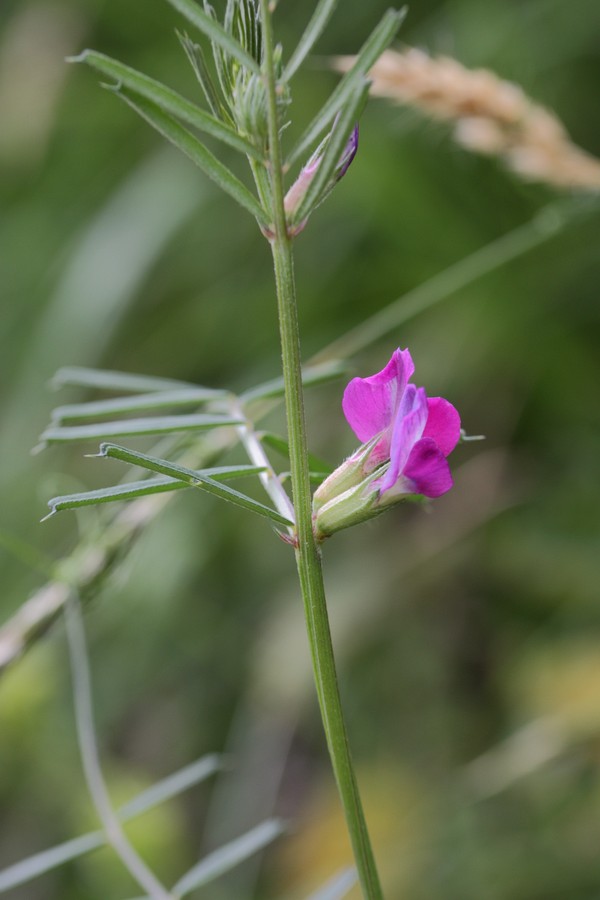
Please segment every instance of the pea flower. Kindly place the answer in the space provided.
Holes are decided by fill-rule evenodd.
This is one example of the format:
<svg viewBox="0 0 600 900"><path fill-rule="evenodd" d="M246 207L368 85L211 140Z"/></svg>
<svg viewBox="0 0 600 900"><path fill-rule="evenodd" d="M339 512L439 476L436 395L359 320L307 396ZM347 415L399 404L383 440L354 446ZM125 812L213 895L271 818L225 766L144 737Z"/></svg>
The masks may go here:
<svg viewBox="0 0 600 900"><path fill-rule="evenodd" d="M342 405L346 419L356 435L364 444L325 480L314 494L315 531L320 538L375 515L391 504L407 498L437 498L451 489L453 482L447 458L460 438L460 418L454 406L441 397L428 398L424 389L410 383L414 365L409 351L397 349L383 370L368 378L354 378L345 389Z"/></svg>

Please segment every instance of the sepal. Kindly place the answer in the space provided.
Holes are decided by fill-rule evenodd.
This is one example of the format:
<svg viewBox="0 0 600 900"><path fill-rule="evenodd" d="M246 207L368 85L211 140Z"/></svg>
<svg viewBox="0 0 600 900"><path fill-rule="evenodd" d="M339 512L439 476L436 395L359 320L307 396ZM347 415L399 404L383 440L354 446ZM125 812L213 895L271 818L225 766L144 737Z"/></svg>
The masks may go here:
<svg viewBox="0 0 600 900"><path fill-rule="evenodd" d="M335 500L353 488L363 484L372 470L368 464L370 455L377 439L373 439L359 448L353 455L348 458L323 481L313 495L313 513L317 514L321 508Z"/></svg>
<svg viewBox="0 0 600 900"><path fill-rule="evenodd" d="M338 531L353 525L359 524L379 514L381 510L376 507L379 496L379 490L371 485L379 474L377 470L361 482L334 497L316 510L313 516L313 527L316 538L321 541Z"/></svg>

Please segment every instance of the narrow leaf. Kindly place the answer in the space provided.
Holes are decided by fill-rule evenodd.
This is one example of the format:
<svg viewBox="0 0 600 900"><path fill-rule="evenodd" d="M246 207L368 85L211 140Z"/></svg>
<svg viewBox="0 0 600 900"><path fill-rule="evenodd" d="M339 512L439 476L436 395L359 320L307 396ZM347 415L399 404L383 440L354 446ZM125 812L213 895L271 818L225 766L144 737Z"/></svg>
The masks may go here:
<svg viewBox="0 0 600 900"><path fill-rule="evenodd" d="M356 86L364 77L381 54L389 45L396 35L406 14L406 7L398 11L390 8L364 44L356 58L354 65L338 84L322 108L310 124L289 156L286 164L290 165L304 154L330 123L352 94Z"/></svg>
<svg viewBox="0 0 600 900"><path fill-rule="evenodd" d="M284 70L283 81L289 81L309 54L326 27L337 5L338 0L320 0L301 38Z"/></svg>
<svg viewBox="0 0 600 900"><path fill-rule="evenodd" d="M344 870L336 875L325 885L310 896L307 900L341 900L357 882L357 872L352 868Z"/></svg>
<svg viewBox="0 0 600 900"><path fill-rule="evenodd" d="M347 373L347 365L339 361L333 361L313 366L309 366L304 369L302 375L302 382L305 387L321 384L336 380ZM240 400L244 404L259 400L274 398L284 395L284 383L282 378L277 378L252 388L240 395Z"/></svg>
<svg viewBox="0 0 600 900"><path fill-rule="evenodd" d="M193 0L167 0L174 8L184 16L187 20L227 53L235 58L247 68L256 74L260 74L260 68L258 64L233 37L230 33L223 28L217 20L209 15Z"/></svg>
<svg viewBox="0 0 600 900"><path fill-rule="evenodd" d="M32 856L0 872L0 893L11 889L84 854L103 846L107 842L102 831L94 831ZM122 821L128 821L187 790L216 772L221 766L221 759L215 755L208 755L174 773L141 793L118 810L117 814Z"/></svg>
<svg viewBox="0 0 600 900"><path fill-rule="evenodd" d="M67 421L79 421L98 418L108 415L117 415L123 413L134 413L145 410L196 405L222 397L228 396L226 391L215 391L204 388L186 388L173 391L163 391L89 402L77 404L68 404L55 408L51 414L53 425Z"/></svg>
<svg viewBox="0 0 600 900"><path fill-rule="evenodd" d="M47 502L50 512L41 521L45 521L61 511L81 508L110 502L131 500L154 494L169 492L190 487L184 483L168 477L150 478L140 481L130 482L99 489L54 497Z"/></svg>
<svg viewBox="0 0 600 900"><path fill-rule="evenodd" d="M128 482L104 488L55 497L48 501L50 512L46 519L60 511L85 507L109 502L130 500L143 496L173 491L187 488L192 486L182 481L166 476L148 478L141 481ZM196 474L200 476L213 478L218 481L258 474L264 471L262 467L247 465L240 466L227 466L198 470Z"/></svg>
<svg viewBox="0 0 600 900"><path fill-rule="evenodd" d="M223 19L223 26L228 33L233 33L233 26L234 20L235 6L233 0L227 0L225 12Z"/></svg>
<svg viewBox="0 0 600 900"><path fill-rule="evenodd" d="M167 461L136 452L111 443L103 443L100 447L99 455L118 459L132 465L136 465L180 480L190 485L204 490L222 499L227 500L239 506L285 526L292 526L292 522L278 512L247 496L207 476L201 475L197 472Z"/></svg>
<svg viewBox="0 0 600 900"><path fill-rule="evenodd" d="M287 459L289 459L290 454L288 442L283 437L267 432L259 432L258 436L262 443L274 449ZM309 453L308 456L310 470L313 470L312 474L321 476L322 478L331 473L333 470L332 466L313 454Z"/></svg>
<svg viewBox="0 0 600 900"><path fill-rule="evenodd" d="M238 838L228 843L211 853L185 874L172 888L172 892L175 896L182 897L199 887L215 879L233 868L270 844L284 832L284 825L280 820L270 819L257 826Z"/></svg>
<svg viewBox="0 0 600 900"><path fill-rule="evenodd" d="M268 227L268 217L254 196L240 180L204 146L198 138L165 113L151 101L138 97L134 97L125 89L120 89L117 95L121 98L164 137L192 160L214 182L254 216L262 227Z"/></svg>
<svg viewBox="0 0 600 900"><path fill-rule="evenodd" d="M209 114L170 88L122 63L103 54L90 50L85 50L81 55L70 59L70 61L85 63L97 71L117 81L117 91L125 87L135 94L151 101L166 113L175 117L225 143L246 155L259 156L255 147L232 128L214 116Z"/></svg>
<svg viewBox="0 0 600 900"><path fill-rule="evenodd" d="M196 43L190 39L187 34L177 32L178 37L190 64L202 89L206 100L214 116L224 118L231 120L229 113L220 99L212 77L207 66L202 48Z"/></svg>
<svg viewBox="0 0 600 900"><path fill-rule="evenodd" d="M325 197L331 188L335 170L353 129L365 105L369 88L369 82L362 78L351 93L346 104L341 111L333 129L322 160L294 217L294 223L302 222L310 213Z"/></svg>
<svg viewBox="0 0 600 900"><path fill-rule="evenodd" d="M65 366L58 370L51 382L53 388L60 388L66 385L80 387L89 387L104 391L118 391L146 393L150 391L171 391L177 388L197 389L198 385L190 384L186 381L177 381L173 378L157 378L152 375L134 375L128 372L115 372L108 369L88 369L81 366ZM211 388L201 388L208 392Z"/></svg>
<svg viewBox="0 0 600 900"><path fill-rule="evenodd" d="M105 843L103 832L96 831L56 846L50 849L31 856L13 865L6 868L0 872L0 893L7 891L65 863L100 847Z"/></svg>
<svg viewBox="0 0 600 900"><path fill-rule="evenodd" d="M196 414L175 416L153 417L89 424L90 425L48 427L40 436L41 447L47 444L84 440L99 439L105 437L119 437L139 435L149 435L211 429L217 427L241 424L239 419L221 415Z"/></svg>
<svg viewBox="0 0 600 900"><path fill-rule="evenodd" d="M231 58L218 45L213 45L212 49L214 64L218 82L222 96L227 99L233 96L234 84L234 80L231 63Z"/></svg>

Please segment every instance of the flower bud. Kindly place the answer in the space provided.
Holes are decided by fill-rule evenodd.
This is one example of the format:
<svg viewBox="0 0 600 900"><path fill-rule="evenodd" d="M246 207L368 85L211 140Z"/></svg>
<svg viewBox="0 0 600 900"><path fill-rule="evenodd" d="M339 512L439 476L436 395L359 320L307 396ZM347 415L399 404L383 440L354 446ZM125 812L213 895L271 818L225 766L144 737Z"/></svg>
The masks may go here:
<svg viewBox="0 0 600 900"><path fill-rule="evenodd" d="M327 144L331 136L331 132L320 144L301 171L298 177L286 194L284 201L284 207L288 220L293 221L295 214L299 209L322 161ZM358 147L358 125L355 125L337 164L317 201L316 206L326 197L336 184L345 174L355 157ZM301 221L295 224L292 229L294 236L304 229L308 216Z"/></svg>

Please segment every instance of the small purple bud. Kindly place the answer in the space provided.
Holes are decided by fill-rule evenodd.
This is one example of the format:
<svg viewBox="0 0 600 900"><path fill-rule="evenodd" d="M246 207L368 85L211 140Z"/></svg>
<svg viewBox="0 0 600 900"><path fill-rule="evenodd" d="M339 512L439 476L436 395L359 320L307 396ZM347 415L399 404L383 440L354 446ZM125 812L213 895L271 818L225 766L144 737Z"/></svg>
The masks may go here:
<svg viewBox="0 0 600 900"><path fill-rule="evenodd" d="M351 133L345 147L340 161L341 165L338 173L337 174L337 180L341 179L345 174L355 157L358 149L359 137L359 128L357 123Z"/></svg>
<svg viewBox="0 0 600 900"><path fill-rule="evenodd" d="M330 133L311 156L294 183L288 191L284 199L284 206L287 218L293 220L294 215L299 208L314 177L322 161L327 143L332 133ZM321 201L335 185L345 174L357 153L359 129L357 123L352 131L329 182L324 189ZM295 235L302 231L306 223L307 218L293 226L291 233Z"/></svg>

